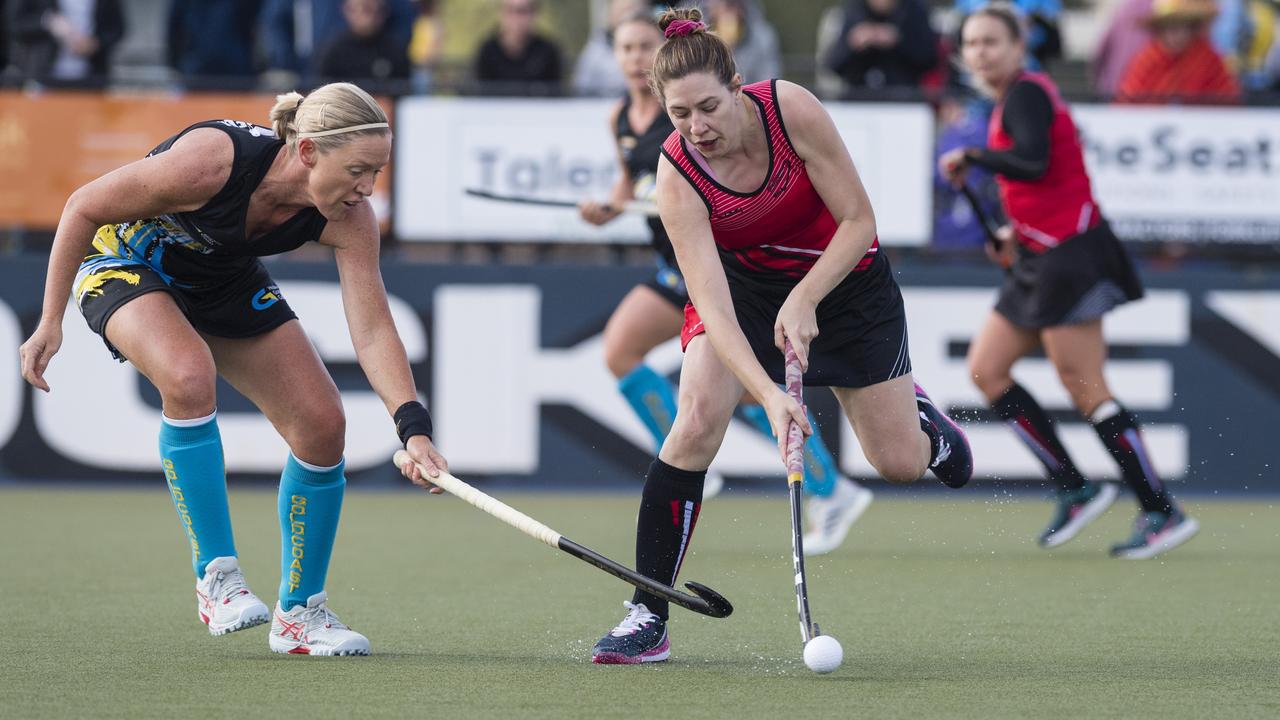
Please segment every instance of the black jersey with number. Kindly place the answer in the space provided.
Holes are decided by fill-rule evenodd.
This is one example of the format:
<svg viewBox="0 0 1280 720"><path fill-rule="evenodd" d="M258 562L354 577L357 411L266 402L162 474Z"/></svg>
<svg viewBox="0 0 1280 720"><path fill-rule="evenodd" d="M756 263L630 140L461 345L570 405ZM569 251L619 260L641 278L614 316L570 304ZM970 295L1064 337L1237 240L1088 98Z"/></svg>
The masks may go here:
<svg viewBox="0 0 1280 720"><path fill-rule="evenodd" d="M675 130L665 111L660 111L643 133L637 134L631 124L628 114L632 104L629 95L623 101L615 127L616 142L634 187L637 200L653 200L656 183L656 174L663 142ZM652 245L666 263L674 268L676 262L672 246L660 219L652 216L647 220L652 233Z"/></svg>
<svg viewBox="0 0 1280 720"><path fill-rule="evenodd" d="M181 229L186 236L180 244L185 249L208 255L235 256L265 256L287 252L319 238L327 221L315 207L302 209L285 222L252 241L246 236L246 218L251 196L264 178L284 144L271 129L236 120L213 120L195 124L164 141L147 155L154 156L169 150L176 141L194 129L213 128L223 131L231 138L234 148L234 159L229 177L220 191L202 207L194 211L173 213L155 219Z"/></svg>

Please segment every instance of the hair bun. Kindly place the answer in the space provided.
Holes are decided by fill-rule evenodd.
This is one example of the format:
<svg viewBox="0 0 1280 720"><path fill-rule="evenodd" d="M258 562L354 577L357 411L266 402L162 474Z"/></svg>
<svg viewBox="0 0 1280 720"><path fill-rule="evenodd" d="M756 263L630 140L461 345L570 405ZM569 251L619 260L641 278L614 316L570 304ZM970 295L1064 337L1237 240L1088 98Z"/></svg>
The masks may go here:
<svg viewBox="0 0 1280 720"><path fill-rule="evenodd" d="M702 21L703 14L697 7L676 9L670 8L663 12L658 21L658 26L667 38L675 36L686 36L701 30L705 31L706 26Z"/></svg>

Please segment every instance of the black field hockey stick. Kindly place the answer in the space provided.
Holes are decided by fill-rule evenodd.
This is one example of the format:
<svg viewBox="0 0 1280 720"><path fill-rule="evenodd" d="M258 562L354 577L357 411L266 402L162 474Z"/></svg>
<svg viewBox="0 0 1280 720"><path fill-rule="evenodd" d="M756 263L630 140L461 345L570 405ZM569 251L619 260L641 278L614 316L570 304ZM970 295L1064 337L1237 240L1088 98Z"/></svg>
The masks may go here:
<svg viewBox="0 0 1280 720"><path fill-rule="evenodd" d="M686 582L685 586L695 594L690 595L638 573L590 549L576 543L541 523L445 472L434 478L428 476L425 468L419 465L419 470L423 478L474 506L550 546L584 561L632 585L694 612L716 618L724 618L732 613L733 607L727 599L707 586L694 582ZM394 463L401 468L412 460L408 453L402 450L395 453Z"/></svg>
<svg viewBox="0 0 1280 720"><path fill-rule="evenodd" d="M960 190L970 205L976 217L983 228L987 243L993 251L998 252L1002 249L1003 243L998 234L999 226L982 205L976 194L968 184L962 184Z"/></svg>
<svg viewBox="0 0 1280 720"><path fill-rule="evenodd" d="M786 449L787 481L789 486L794 578L798 613L803 643L807 644L812 638L821 634L817 625L811 618L808 597L802 535L801 507L803 490L804 468L803 448L805 440L801 426L793 420L789 425ZM787 393L803 408L803 372L795 351L789 339L785 341L785 376Z"/></svg>
<svg viewBox="0 0 1280 720"><path fill-rule="evenodd" d="M524 196L501 194L475 188L467 188L464 192L469 196L495 201L548 207L567 208L578 208L578 201L548 199ZM648 201L628 201L619 208L606 203L605 208L624 213L632 213L650 216L658 216L658 211L656 203Z"/></svg>

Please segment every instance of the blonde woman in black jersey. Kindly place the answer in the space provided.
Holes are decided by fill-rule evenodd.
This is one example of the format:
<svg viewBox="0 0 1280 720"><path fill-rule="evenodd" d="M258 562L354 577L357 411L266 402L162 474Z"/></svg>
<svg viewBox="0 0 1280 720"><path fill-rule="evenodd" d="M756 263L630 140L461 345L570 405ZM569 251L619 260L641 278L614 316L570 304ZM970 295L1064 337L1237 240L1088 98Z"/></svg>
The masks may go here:
<svg viewBox="0 0 1280 720"><path fill-rule="evenodd" d="M430 418L417 396L404 348L393 324L379 270L379 233L368 199L376 176L389 161L392 137L386 115L375 100L354 84L323 85L306 97L295 93L280 96L270 114L272 129L234 120L213 120L188 127L142 158L86 184L69 197L53 241L40 324L20 350L24 379L48 393L44 372L61 345L63 312L73 294L88 323L118 360L131 362L160 392L164 416L159 432L161 465L191 551L199 618L215 636L272 621L269 649L289 654L368 655L368 639L344 626L327 606L324 585L344 492L343 457L345 422L339 392L287 302L259 259L315 241L334 249L344 307L358 361L384 403L411 455L433 473L448 467L431 442ZM289 446L278 497L283 552L279 596L274 615L248 588L239 566L231 526L214 392L220 375L262 410ZM429 480L407 465L404 473L415 483L430 487Z"/></svg>

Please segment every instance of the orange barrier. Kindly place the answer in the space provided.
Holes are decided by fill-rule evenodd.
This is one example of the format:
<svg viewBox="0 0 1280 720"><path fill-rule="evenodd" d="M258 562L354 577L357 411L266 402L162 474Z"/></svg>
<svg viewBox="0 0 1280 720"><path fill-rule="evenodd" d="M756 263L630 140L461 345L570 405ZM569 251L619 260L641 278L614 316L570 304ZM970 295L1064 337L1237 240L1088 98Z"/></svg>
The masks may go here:
<svg viewBox="0 0 1280 720"><path fill-rule="evenodd" d="M166 138L193 123L211 119L233 119L265 125L274 96L242 93L184 95L170 94L106 94L94 92L49 92L30 94L18 91L0 91L0 202L0 225L13 225L42 230L55 229L67 197L80 186L116 168L140 158ZM390 195L390 168L380 174L373 200L381 218L386 216ZM392 103L382 98L381 103L390 115Z"/></svg>

